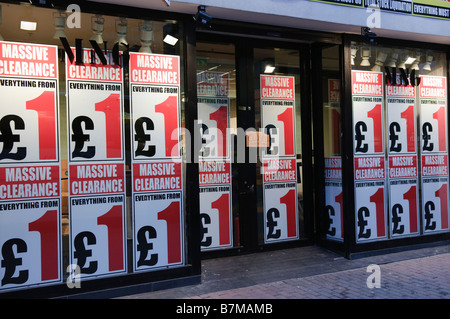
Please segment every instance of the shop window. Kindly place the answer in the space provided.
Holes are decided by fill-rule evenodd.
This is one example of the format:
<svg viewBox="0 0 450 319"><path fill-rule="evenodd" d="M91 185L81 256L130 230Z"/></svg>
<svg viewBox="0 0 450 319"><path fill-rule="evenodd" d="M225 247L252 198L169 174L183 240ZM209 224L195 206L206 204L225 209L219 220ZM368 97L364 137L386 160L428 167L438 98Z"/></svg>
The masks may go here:
<svg viewBox="0 0 450 319"><path fill-rule="evenodd" d="M355 219L356 243L449 232L448 199L448 149L447 66L446 54L441 51L403 47L391 47L352 42L351 47L353 132Z"/></svg>
<svg viewBox="0 0 450 319"><path fill-rule="evenodd" d="M186 263L185 207L184 202L185 191L184 146L180 143L184 121L184 100L183 31L180 22L169 20L155 20L150 16L123 16L83 12L77 5L72 5L73 12L21 4L2 3L0 33L2 38L1 93L0 120L11 130L12 146L1 140L0 170L5 179L1 184L24 191L2 191L1 204L8 208L0 212L0 247L23 253L20 277L0 267L0 292L62 282L75 271L84 280L141 271L149 271L182 266ZM155 224L139 227L138 209L148 211L150 206ZM47 178L49 182L38 185L20 186L30 180L41 181ZM11 207L23 212L10 219ZM159 70L148 73L148 64ZM150 175L160 175L158 181ZM31 22L24 28L23 21ZM152 158L145 162L146 155Z"/></svg>

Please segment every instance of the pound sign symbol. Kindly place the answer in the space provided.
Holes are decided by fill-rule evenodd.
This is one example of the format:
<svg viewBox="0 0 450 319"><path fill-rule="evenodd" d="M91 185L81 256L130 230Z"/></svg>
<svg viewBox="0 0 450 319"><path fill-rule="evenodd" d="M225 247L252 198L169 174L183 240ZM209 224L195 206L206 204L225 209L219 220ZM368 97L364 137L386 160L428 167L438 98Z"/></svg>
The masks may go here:
<svg viewBox="0 0 450 319"><path fill-rule="evenodd" d="M150 134L145 134L144 123L145 123L147 130L154 130L154 124L152 120L146 117L140 117L135 123L135 139L137 143L137 148L135 152L135 157L140 155L148 157L152 157L156 154L156 149L154 145L150 145L147 150L144 150L147 141L150 141L151 137Z"/></svg>
<svg viewBox="0 0 450 319"><path fill-rule="evenodd" d="M16 238L12 238L5 242L2 247L2 253L3 259L1 262L1 267L5 269L4 276L1 282L1 286L8 284L21 284L25 283L28 279L28 270L20 270L17 277L13 277L16 270L16 267L22 265L22 258L16 258L16 257L13 251L13 246L16 246L17 253L23 253L27 251L27 247L26 243L22 239Z"/></svg>
<svg viewBox="0 0 450 319"><path fill-rule="evenodd" d="M95 155L95 146L88 146L86 151L82 151L85 142L89 141L91 135L87 134L84 134L83 130L80 123L84 123L86 130L94 130L94 125L93 120L86 116L78 116L73 120L72 125L72 141L75 142L75 146L71 156L74 158L78 157L87 158L93 158Z"/></svg>
<svg viewBox="0 0 450 319"><path fill-rule="evenodd" d="M279 209L274 208L272 208L268 210L267 215L267 221L268 233L267 238L276 238L274 239L280 238L281 234L280 230L279 229L275 230L275 227L279 224L274 220L280 217L280 214L278 210Z"/></svg>
<svg viewBox="0 0 450 319"><path fill-rule="evenodd" d="M356 152L367 153L368 149L368 144L366 143L362 144L365 139L364 133L363 135L362 132L367 132L367 126L364 122L360 121L356 123L355 128L355 139L357 143L356 148Z"/></svg>
<svg viewBox="0 0 450 319"><path fill-rule="evenodd" d="M149 243L146 239L155 239L157 236L156 230L150 226L145 226L140 228L137 235L137 240L138 242L137 249L140 253L139 259L137 263L138 267L143 265L147 266L151 266L155 265L158 261L158 255L152 253L149 260L146 259L148 255L149 250L153 250L153 243Z"/></svg>
<svg viewBox="0 0 450 319"><path fill-rule="evenodd" d="M15 142L20 142L20 135L13 134L11 128L10 123L14 121L14 128L17 130L25 130L25 124L22 118L16 115L8 115L3 117L0 121L0 143L3 143L3 148L0 154L0 160L4 159L23 160L26 156L27 152L25 147L18 147L16 152L14 153L11 152L13 148Z"/></svg>

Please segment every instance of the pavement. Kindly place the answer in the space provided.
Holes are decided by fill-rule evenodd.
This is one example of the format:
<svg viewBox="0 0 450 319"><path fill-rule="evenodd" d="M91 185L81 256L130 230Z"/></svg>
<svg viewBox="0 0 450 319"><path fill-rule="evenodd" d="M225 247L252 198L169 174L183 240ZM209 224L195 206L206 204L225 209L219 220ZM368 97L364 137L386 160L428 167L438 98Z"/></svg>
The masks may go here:
<svg viewBox="0 0 450 319"><path fill-rule="evenodd" d="M119 299L174 299L187 301L183 305L189 304L189 300L264 300L315 299L450 299L450 244L446 243L415 249L405 248L401 251L379 254L350 260L318 246L310 246L255 253L251 254L202 260L202 280L201 284L120 297Z"/></svg>

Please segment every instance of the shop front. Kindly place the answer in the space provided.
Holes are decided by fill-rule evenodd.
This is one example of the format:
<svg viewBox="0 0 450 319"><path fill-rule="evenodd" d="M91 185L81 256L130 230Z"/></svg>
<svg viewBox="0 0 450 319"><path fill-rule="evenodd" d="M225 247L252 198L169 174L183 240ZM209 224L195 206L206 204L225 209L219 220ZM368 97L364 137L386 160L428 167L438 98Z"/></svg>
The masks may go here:
<svg viewBox="0 0 450 319"><path fill-rule="evenodd" d="M223 19L201 21L199 14L206 9L195 5L194 13L170 11L164 1L146 8L136 3L125 6L87 2L76 4L43 1L38 2L1 2L0 88L0 297L111 297L201 282L201 260L319 243L349 258L390 248L450 240L448 208L448 46L378 37L376 43L364 36L259 23L233 21L226 13ZM194 8L187 4L178 11Z"/></svg>

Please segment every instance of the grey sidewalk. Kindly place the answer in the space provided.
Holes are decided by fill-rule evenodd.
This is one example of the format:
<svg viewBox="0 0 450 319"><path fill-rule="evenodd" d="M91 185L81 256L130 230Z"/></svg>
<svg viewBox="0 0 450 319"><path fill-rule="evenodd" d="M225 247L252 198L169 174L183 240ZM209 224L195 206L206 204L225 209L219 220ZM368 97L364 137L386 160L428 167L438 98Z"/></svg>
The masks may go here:
<svg viewBox="0 0 450 319"><path fill-rule="evenodd" d="M350 260L316 246L296 248L238 256L204 260L202 264L202 284L121 297L121 299L288 299L450 299L450 245L438 246L385 254ZM372 272L367 272L367 267L372 264L379 265L380 288L368 288L367 281Z"/></svg>

